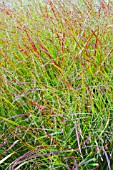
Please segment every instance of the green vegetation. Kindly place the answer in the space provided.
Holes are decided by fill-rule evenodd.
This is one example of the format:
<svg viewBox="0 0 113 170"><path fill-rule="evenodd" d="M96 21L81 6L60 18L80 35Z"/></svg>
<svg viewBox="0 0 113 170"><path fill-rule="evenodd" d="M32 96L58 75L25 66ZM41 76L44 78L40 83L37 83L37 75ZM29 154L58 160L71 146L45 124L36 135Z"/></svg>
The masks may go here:
<svg viewBox="0 0 113 170"><path fill-rule="evenodd" d="M109 1L109 5L103 2L98 10L95 10L92 0L81 1L80 5L75 5L68 0L62 1L60 0L41 3L31 0L29 4L25 5L20 1L15 1L14 6L10 9L3 3L0 8L0 170L38 170L48 169L53 170L57 169L62 170L86 170L94 169L111 170L113 166L113 147L113 124L112 120L113 114L113 3Z"/></svg>

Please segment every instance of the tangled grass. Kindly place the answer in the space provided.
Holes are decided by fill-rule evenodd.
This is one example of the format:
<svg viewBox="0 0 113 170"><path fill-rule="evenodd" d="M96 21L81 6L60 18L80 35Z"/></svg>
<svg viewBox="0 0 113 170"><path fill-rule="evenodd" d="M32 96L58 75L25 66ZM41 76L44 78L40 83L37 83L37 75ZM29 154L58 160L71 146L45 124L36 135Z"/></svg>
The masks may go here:
<svg viewBox="0 0 113 170"><path fill-rule="evenodd" d="M94 4L91 0L86 1L84 0L77 5L68 0L63 1L59 0L55 1L50 0L43 3L31 0L26 6L22 1L15 2L11 9L2 2L0 9L0 99L0 169L3 170L30 170L45 169L56 170L54 169L65 170L106 169L111 170L113 166L113 151L112 147L113 143L113 54L113 3L111 0L108 4L103 1L100 5L99 9L95 11Z"/></svg>

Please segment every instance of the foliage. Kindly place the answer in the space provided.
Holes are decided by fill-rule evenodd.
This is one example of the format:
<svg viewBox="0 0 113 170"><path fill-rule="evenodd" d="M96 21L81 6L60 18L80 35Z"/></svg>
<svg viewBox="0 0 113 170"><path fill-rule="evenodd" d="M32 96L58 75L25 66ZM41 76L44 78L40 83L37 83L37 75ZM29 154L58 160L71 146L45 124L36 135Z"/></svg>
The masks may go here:
<svg viewBox="0 0 113 170"><path fill-rule="evenodd" d="M22 1L15 1L13 8L8 8L3 2L0 8L0 98L0 158L0 169L20 170L37 169L58 169L67 170L78 169L82 170L89 169L112 169L112 157L113 151L112 147L113 141L113 125L112 121L113 111L113 38L113 4L110 0L109 5L104 2L100 4L99 10L95 10L94 5L91 0L85 1L81 1L80 5L76 5L68 0L63 1L59 0L55 1L50 0L43 3L35 1L30 1L27 5L22 3Z"/></svg>

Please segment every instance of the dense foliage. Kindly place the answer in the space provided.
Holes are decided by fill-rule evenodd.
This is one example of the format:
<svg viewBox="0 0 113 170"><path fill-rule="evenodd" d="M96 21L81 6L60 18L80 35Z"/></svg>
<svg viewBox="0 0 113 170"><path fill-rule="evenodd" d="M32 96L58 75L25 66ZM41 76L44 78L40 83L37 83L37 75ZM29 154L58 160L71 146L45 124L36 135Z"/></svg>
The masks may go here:
<svg viewBox="0 0 113 170"><path fill-rule="evenodd" d="M103 1L97 10L91 0L84 1L79 1L78 5L73 4L68 0L63 1L59 0L55 1L50 0L44 3L39 3L39 1L31 1L25 6L21 1L15 1L14 5L11 9L3 3L0 8L0 123L0 170L18 170L22 169L27 170L47 169L72 170L77 169L81 170L90 169L112 169L113 139L113 124L112 120L113 116L113 3L111 2L108 4Z"/></svg>

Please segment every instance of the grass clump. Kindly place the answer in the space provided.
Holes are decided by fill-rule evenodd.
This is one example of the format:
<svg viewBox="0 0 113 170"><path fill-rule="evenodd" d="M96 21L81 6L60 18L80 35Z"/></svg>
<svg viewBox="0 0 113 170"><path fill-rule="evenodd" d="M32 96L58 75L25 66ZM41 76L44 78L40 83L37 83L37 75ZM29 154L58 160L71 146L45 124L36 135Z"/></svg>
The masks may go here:
<svg viewBox="0 0 113 170"><path fill-rule="evenodd" d="M113 124L112 120L113 112L113 41L113 4L110 0L108 4L104 2L100 4L98 10L94 8L95 4L90 1L79 1L78 5L74 4L70 1L54 1L50 0L43 3L31 0L27 5L21 1L15 2L11 8L4 3L1 4L0 11L0 88L0 144L0 170L8 169L12 170L29 169L69 169L67 170L76 169L112 169L112 156L113 152L112 148L113 140Z"/></svg>

